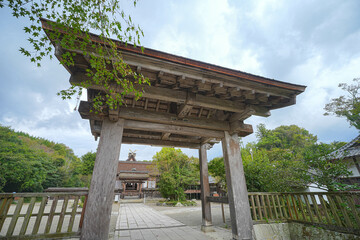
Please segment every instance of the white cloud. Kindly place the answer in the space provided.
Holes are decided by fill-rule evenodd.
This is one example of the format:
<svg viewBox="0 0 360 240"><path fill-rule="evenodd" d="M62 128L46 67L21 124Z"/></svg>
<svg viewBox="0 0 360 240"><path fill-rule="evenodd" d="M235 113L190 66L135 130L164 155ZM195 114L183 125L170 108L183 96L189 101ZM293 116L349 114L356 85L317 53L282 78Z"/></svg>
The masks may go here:
<svg viewBox="0 0 360 240"><path fill-rule="evenodd" d="M269 118L251 117L247 122L253 124L254 130L258 123L265 123L269 129L282 125L296 124L319 136L319 140L328 142L334 140L350 141L358 132L354 129L348 127L348 123L343 119L323 116L323 107L331 99L344 93L337 87L339 82L351 82L352 78L359 77L360 55L360 29L359 14L360 1L355 0L343 1L328 0L316 1L279 1L275 0L253 1L222 1L218 0L204 1L173 1L155 0L139 2L137 8L129 10L133 19L143 27L145 33L144 46L171 53L267 77L308 86L305 92L297 97L297 105L278 110L274 110ZM9 125L17 130L26 131L33 135L64 143L75 150L76 154L81 155L90 150L95 151L97 145L90 133L89 123L74 112L76 100L65 102L55 95L57 91L68 87L69 74L58 64L57 60L44 62L42 68L36 68L25 58L19 54L18 48L23 45L26 37L22 32L22 22L14 19L8 11L1 9L0 21L4 23L0 27L1 31L7 33L0 36L1 48L0 70L2 74L0 94L0 122L5 125ZM120 158L125 160L129 149L138 149L138 159L149 160L158 149L147 146L123 145ZM209 159L222 155L221 145L217 144L208 154ZM190 155L197 156L197 150L183 150ZM249 142L255 140L255 134L244 139ZM86 100L86 90L80 99Z"/></svg>

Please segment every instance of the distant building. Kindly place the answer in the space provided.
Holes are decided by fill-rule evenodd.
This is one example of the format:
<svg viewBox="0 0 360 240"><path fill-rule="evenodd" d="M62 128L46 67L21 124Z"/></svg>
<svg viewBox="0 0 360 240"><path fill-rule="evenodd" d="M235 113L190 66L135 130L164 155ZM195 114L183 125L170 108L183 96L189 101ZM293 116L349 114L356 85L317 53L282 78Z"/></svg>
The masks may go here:
<svg viewBox="0 0 360 240"><path fill-rule="evenodd" d="M333 160L342 159L342 161L347 162L349 167L348 166L348 170L353 174L350 176L345 178L341 178L342 182L347 184L356 185L360 188L360 135L353 139L353 140L337 150L331 153L330 155Z"/></svg>
<svg viewBox="0 0 360 240"><path fill-rule="evenodd" d="M128 196L134 196L141 198L145 196L148 197L161 197L160 193L157 187L157 183L159 176L159 174L152 161L136 161L136 152L130 152L126 161L119 161L116 179L115 191L119 194L121 198ZM194 185L189 185L185 192L187 199L200 199L200 180L199 183ZM217 185L214 179L209 175L209 180L211 192L211 195L215 194L217 197Z"/></svg>
<svg viewBox="0 0 360 240"><path fill-rule="evenodd" d="M159 196L159 192L157 190L157 186L156 184L158 175L157 171L152 162L142 161L136 161L136 152L130 152L126 161L118 161L118 169L116 178L116 182L115 191L119 193L121 198L123 198L126 196L137 196L141 198L146 194L146 196L156 197Z"/></svg>

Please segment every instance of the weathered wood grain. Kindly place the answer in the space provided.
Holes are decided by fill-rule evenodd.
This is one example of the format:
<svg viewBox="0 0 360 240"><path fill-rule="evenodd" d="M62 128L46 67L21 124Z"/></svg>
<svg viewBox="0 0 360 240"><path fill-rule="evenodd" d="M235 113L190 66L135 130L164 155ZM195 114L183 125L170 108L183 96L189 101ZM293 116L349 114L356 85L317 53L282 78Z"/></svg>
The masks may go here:
<svg viewBox="0 0 360 240"><path fill-rule="evenodd" d="M120 150L124 125L124 120L120 119L116 122L112 122L106 118L102 124L101 136L96 156L95 164L90 187L81 234L81 239L85 240L94 239L103 240L108 239L111 210L114 197L115 178L117 169L117 163L119 159Z"/></svg>
<svg viewBox="0 0 360 240"><path fill-rule="evenodd" d="M23 198L20 198L16 206L14 214L12 218L6 234L7 238L8 237L12 236L18 219L20 212L21 211L24 200Z"/></svg>
<svg viewBox="0 0 360 240"><path fill-rule="evenodd" d="M225 135L222 141L223 152L225 165L227 185L228 189L229 203L233 238L238 239L252 239L252 222L249 203L245 177L244 172L243 166L241 158L240 149L239 138L237 134L230 135L226 130L223 135Z"/></svg>
<svg viewBox="0 0 360 240"><path fill-rule="evenodd" d="M35 204L36 198L34 197L32 197L30 201L30 203L27 210L26 215L24 218L24 221L23 221L21 229L19 235L21 236L25 234L29 223L30 217L31 219L33 209Z"/></svg>
<svg viewBox="0 0 360 240"><path fill-rule="evenodd" d="M37 215L34 226L32 231L32 235L36 235L38 232L39 228L42 218L46 204L47 200L47 197L42 197L42 199Z"/></svg>
<svg viewBox="0 0 360 240"><path fill-rule="evenodd" d="M200 169L200 173L201 195L202 217L202 230L205 232L209 231L212 225L211 206L211 205L210 201L206 198L210 196L209 178L208 173L207 150L207 145L209 144L202 144L199 150Z"/></svg>

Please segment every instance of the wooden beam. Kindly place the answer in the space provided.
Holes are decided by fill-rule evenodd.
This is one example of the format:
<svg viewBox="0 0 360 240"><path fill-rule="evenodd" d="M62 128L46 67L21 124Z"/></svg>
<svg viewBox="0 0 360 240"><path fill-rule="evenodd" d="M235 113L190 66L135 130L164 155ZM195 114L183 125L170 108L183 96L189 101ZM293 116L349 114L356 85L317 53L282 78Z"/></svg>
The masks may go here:
<svg viewBox="0 0 360 240"><path fill-rule="evenodd" d="M168 140L170 135L172 134L170 133L163 133L161 137L161 140Z"/></svg>
<svg viewBox="0 0 360 240"><path fill-rule="evenodd" d="M121 119L116 122L112 122L108 119L105 119L102 124L101 136L96 156L95 164L90 186L86 207L83 226L81 233L81 240L90 239L108 239L112 205L114 198L114 192L117 168L125 120Z"/></svg>
<svg viewBox="0 0 360 240"><path fill-rule="evenodd" d="M225 204L229 203L228 199L229 198L225 196L223 197L207 197L208 201L210 202L223 203L227 203Z"/></svg>
<svg viewBox="0 0 360 240"><path fill-rule="evenodd" d="M202 223L201 230L204 232L214 231L212 225L211 211L211 207L210 203L207 198L208 197L210 196L210 191L209 180L208 171L207 152L206 154L208 144L202 144L199 150L200 172L201 197L202 215Z"/></svg>
<svg viewBox="0 0 360 240"><path fill-rule="evenodd" d="M241 121L236 121L231 123L230 124L230 132L231 134L236 133L241 137L244 137L253 133L253 130L252 125L246 124L245 124Z"/></svg>
<svg viewBox="0 0 360 240"><path fill-rule="evenodd" d="M137 108L119 107L119 118L131 120L137 120L141 121L158 123L169 124L177 126L185 126L204 129L230 131L230 126L228 122L215 120L206 118L189 117L182 119L178 118L177 115L168 113L161 112L147 111ZM91 108L91 104L85 101L81 101L78 110L82 118L85 119L101 120L105 118L105 114L97 114L90 112Z"/></svg>
<svg viewBox="0 0 360 240"><path fill-rule="evenodd" d="M191 110L192 110L193 106L185 104L184 104L180 106L179 113L176 115L180 118L183 118L187 116Z"/></svg>
<svg viewBox="0 0 360 240"><path fill-rule="evenodd" d="M159 132L165 132L177 134L190 136L209 137L215 138L219 139L224 137L224 133L222 131L214 130L203 129L190 127L180 126L176 126L168 124L155 123L139 121L131 120L126 120L124 126L125 129L129 129L147 131L152 130L150 131Z"/></svg>
<svg viewBox="0 0 360 240"><path fill-rule="evenodd" d="M155 87L151 86L143 85L136 85L135 88L140 91L143 90L143 97L148 98L164 101L170 102L174 102L182 104L185 104L188 94L186 91L174 90L166 88ZM227 111L234 112L243 112L245 108L245 104L228 100L211 97L204 96L200 94L195 94L193 101L192 100L191 105L200 107L209 108ZM72 74L70 78L70 83L74 85L80 85L84 81L88 81L89 77L83 72L77 72ZM103 86L94 85L90 87L98 90L107 91ZM120 92L121 90L118 85L113 85L113 89ZM132 96L133 92L128 95Z"/></svg>
<svg viewBox="0 0 360 240"><path fill-rule="evenodd" d="M239 139L237 134L230 135L226 130L224 133L225 137L222 139L222 143L225 167L227 187L228 191L228 197L230 210L231 222L231 226L233 237L233 239L252 239L252 232L253 228L247 189L246 184L243 166L241 158Z"/></svg>
<svg viewBox="0 0 360 240"><path fill-rule="evenodd" d="M219 84L223 84L229 87L238 87L244 90L255 90L259 93L269 93L272 95L288 97L296 91L290 90L279 87L266 84L258 83L242 79L238 77L227 76L222 74L212 73L204 73L204 70L200 70L186 66L186 70L182 69L175 63L168 62L160 60L155 60L152 58L146 58L139 60L137 55L127 52L123 52L124 60L127 64L136 66L139 65L146 69L154 71L162 71L167 74L171 74L179 76L183 74L186 78L190 78L196 80L205 81L208 83ZM304 86L303 89L299 90L298 92L306 90Z"/></svg>
<svg viewBox="0 0 360 240"><path fill-rule="evenodd" d="M242 121L250 117L256 113L256 112L253 108L249 107L246 107L244 111L241 113L233 113L230 118L229 121L230 122L238 121Z"/></svg>
<svg viewBox="0 0 360 240"><path fill-rule="evenodd" d="M200 144L198 143L192 143L175 141L157 140L147 139L133 138L127 137L123 137L123 138L122 142L126 144L136 144L145 145L160 146L177 147L190 148L194 149L198 149L200 148Z"/></svg>

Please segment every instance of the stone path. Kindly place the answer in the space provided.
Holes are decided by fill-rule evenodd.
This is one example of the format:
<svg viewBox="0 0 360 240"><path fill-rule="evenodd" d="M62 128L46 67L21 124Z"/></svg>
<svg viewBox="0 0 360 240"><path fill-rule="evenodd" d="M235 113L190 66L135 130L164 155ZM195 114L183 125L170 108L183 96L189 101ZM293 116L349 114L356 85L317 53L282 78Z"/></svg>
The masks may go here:
<svg viewBox="0 0 360 240"><path fill-rule="evenodd" d="M143 204L137 203L126 203L120 205L119 213L114 236L114 240L186 240L205 240L212 239L201 232L187 226L180 222L160 213L152 208Z"/></svg>

